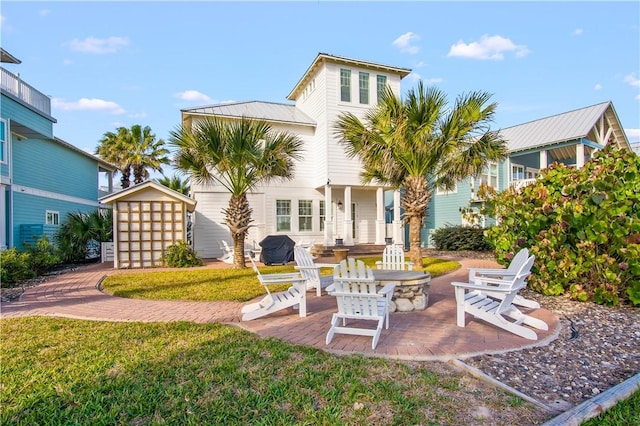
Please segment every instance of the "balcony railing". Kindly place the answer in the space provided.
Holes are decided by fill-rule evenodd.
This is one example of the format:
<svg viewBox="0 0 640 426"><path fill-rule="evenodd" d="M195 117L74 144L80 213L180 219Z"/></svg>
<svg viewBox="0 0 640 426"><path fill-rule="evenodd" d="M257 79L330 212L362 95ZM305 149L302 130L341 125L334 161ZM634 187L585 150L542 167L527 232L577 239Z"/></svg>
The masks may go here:
<svg viewBox="0 0 640 426"><path fill-rule="evenodd" d="M515 180L511 182L511 186L515 188L513 189L519 190L526 186L527 186L536 182L536 181L536 178L528 179Z"/></svg>
<svg viewBox="0 0 640 426"><path fill-rule="evenodd" d="M1 88L24 102L35 109L51 117L51 102L50 98L31 86L20 79L20 77L10 72L3 68L0 68L1 72L0 83Z"/></svg>

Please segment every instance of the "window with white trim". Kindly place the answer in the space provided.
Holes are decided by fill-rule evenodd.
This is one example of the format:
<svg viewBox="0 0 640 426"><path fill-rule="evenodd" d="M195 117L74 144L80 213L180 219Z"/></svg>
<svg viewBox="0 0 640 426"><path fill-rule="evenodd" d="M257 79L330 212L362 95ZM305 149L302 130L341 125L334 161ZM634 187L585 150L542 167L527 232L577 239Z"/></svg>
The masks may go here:
<svg viewBox="0 0 640 426"><path fill-rule="evenodd" d="M369 104L369 73L359 72L359 100L360 104Z"/></svg>
<svg viewBox="0 0 640 426"><path fill-rule="evenodd" d="M489 163L483 170L483 172L480 178L480 185L484 185L488 186L497 190L498 188L498 165L495 163Z"/></svg>
<svg viewBox="0 0 640 426"><path fill-rule="evenodd" d="M387 84L387 77L383 75L377 75L377 101L380 102L383 93Z"/></svg>
<svg viewBox="0 0 640 426"><path fill-rule="evenodd" d="M340 81L341 97L341 101L346 102L351 102L351 71L347 69L340 69Z"/></svg>
<svg viewBox="0 0 640 426"><path fill-rule="evenodd" d="M46 217L45 221L46 225L58 225L60 224L59 217L60 216L58 211L51 211L47 210L46 213Z"/></svg>
<svg viewBox="0 0 640 426"><path fill-rule="evenodd" d="M444 186L438 186L436 190L436 195L445 195L457 193L457 183L456 183L451 190L447 190Z"/></svg>
<svg viewBox="0 0 640 426"><path fill-rule="evenodd" d="M6 120L0 118L0 163L7 163L7 142L8 134L7 130L8 128Z"/></svg>
<svg viewBox="0 0 640 426"><path fill-rule="evenodd" d="M280 232L284 232L291 231L291 200L276 200L276 231Z"/></svg>
<svg viewBox="0 0 640 426"><path fill-rule="evenodd" d="M320 225L319 227L320 231L324 231L325 228L326 212L325 204L325 200L320 200L319 207Z"/></svg>
<svg viewBox="0 0 640 426"><path fill-rule="evenodd" d="M313 217L312 200L298 200L298 231L313 231L312 221Z"/></svg>

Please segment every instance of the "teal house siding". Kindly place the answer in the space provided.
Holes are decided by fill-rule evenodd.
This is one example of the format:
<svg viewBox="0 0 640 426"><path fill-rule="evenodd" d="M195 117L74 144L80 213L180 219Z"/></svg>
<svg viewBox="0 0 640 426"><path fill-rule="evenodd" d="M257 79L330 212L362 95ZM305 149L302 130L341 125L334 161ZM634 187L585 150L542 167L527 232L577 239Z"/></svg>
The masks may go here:
<svg viewBox="0 0 640 426"><path fill-rule="evenodd" d="M1 98L0 110L2 111L2 118L11 118L10 127L13 132L18 131L16 123L37 133L44 137L53 138L53 125L55 119L36 112L32 109L3 94Z"/></svg>
<svg viewBox="0 0 640 426"><path fill-rule="evenodd" d="M98 202L98 167L96 161L77 152L73 151L53 140L37 139L26 139L13 143L14 174L13 184L85 199Z"/></svg>

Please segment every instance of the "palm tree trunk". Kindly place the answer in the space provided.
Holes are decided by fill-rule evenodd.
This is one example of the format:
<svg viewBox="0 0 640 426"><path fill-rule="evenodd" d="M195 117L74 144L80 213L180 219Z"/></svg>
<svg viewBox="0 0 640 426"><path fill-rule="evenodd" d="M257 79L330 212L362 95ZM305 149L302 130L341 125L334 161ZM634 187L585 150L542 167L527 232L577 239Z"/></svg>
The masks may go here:
<svg viewBox="0 0 640 426"><path fill-rule="evenodd" d="M409 230L410 256L411 260L418 268L422 269L421 232L421 228L427 213L427 209L431 196L427 180L424 176L409 176L405 179L404 186L404 191L401 204L405 211L403 220L405 224L408 223L410 228Z"/></svg>
<svg viewBox="0 0 640 426"><path fill-rule="evenodd" d="M226 216L225 221L230 230L234 248L234 256L233 269L245 268L246 266L244 253L245 239L250 226L252 210L249 205L246 194L242 194L237 196L232 195L229 201L229 207L223 210Z"/></svg>

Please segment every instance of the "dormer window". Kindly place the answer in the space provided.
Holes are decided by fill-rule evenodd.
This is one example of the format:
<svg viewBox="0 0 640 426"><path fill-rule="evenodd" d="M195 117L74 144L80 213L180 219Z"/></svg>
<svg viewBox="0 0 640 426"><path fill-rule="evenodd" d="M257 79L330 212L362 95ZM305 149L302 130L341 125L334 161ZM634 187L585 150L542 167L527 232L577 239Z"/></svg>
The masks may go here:
<svg viewBox="0 0 640 426"><path fill-rule="evenodd" d="M340 79L341 97L341 101L346 102L351 102L351 71L347 69L340 69Z"/></svg>

